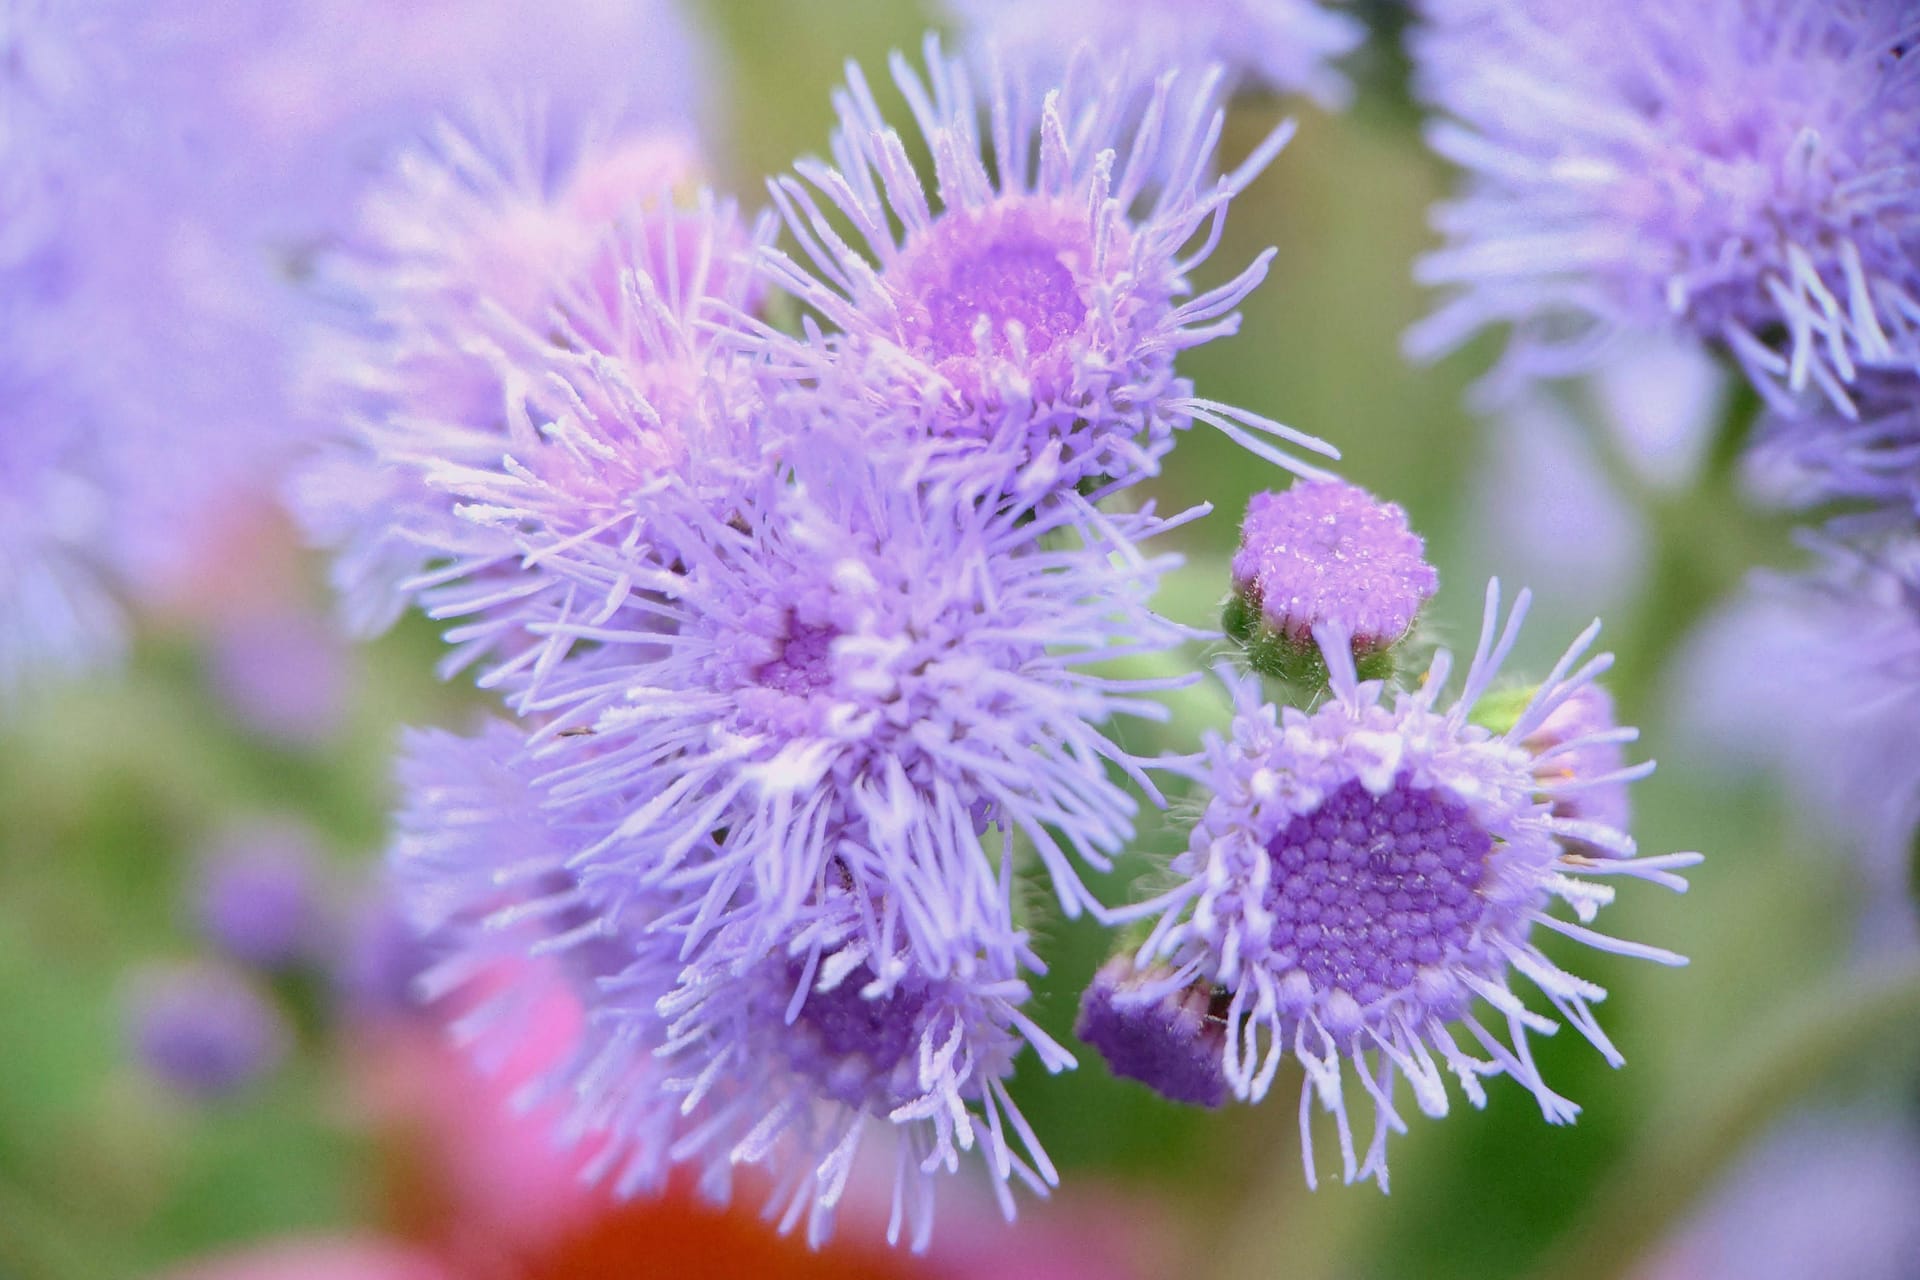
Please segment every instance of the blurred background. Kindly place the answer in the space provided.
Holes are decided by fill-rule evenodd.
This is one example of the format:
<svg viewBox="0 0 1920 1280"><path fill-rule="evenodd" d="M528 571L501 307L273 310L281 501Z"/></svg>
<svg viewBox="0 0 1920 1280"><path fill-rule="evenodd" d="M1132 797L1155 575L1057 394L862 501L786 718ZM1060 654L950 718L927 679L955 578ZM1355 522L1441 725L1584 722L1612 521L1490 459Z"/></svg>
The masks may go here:
<svg viewBox="0 0 1920 1280"><path fill-rule="evenodd" d="M1430 305L1409 274L1448 171L1423 145L1396 45L1396 5L1360 6L1374 34L1348 65L1358 92L1340 115L1297 100L1238 101L1224 150L1237 158L1283 115L1298 116L1299 136L1236 205L1204 286L1275 244L1273 274L1247 302L1242 333L1194 353L1184 371L1208 394L1337 443L1349 478L1407 507L1443 577L1428 625L1440 641L1471 646L1488 575L1536 593L1519 666L1541 671L1597 612L1620 662L1609 684L1660 770L1635 790L1640 847L1705 851L1688 896L1625 889L1611 931L1687 952L1682 971L1583 953L1579 969L1611 992L1600 1014L1630 1064L1616 1073L1572 1033L1539 1043L1544 1077L1584 1109L1577 1126L1550 1128L1521 1088L1496 1081L1487 1109L1412 1121L1394 1153L1392 1191L1303 1182L1292 1088L1257 1109L1183 1110L1109 1074L1091 1051L1072 1074L1019 1073L1013 1091L1061 1169L1063 1191L1003 1229L983 1188L953 1191L927 1260L887 1254L874 1224L850 1219L828 1255L774 1237L746 1206L722 1215L684 1196L620 1210L573 1189L533 1123L499 1118L507 1087L478 1079L402 1001L407 944L381 914L374 876L392 798L388 764L400 725L470 726L486 699L432 675L442 642L418 617L363 645L334 631L322 565L262 497L191 591L140 612L123 670L37 684L0 718L0 1278L38 1280L182 1274L461 1276L886 1275L1290 1277L1920 1276L1911 1227L1920 1207L1920 1160L1912 1137L1920 1040L1910 974L1911 902L1873 876L1779 770L1765 742L1768 671L1741 658L1747 615L1727 612L1754 567L1798 564L1787 519L1764 512L1717 441L1752 408L1711 365L1651 347L1580 391L1481 419L1465 392L1491 347L1420 369L1400 356L1400 333ZM795 156L824 152L845 59L878 73L889 49L913 49L938 15L895 0L723 0L699 6L722 182L751 206ZM1184 529L1162 607L1183 622L1213 626L1245 501L1283 478L1200 428L1180 444L1155 488L1164 506L1212 503L1213 515ZM1077 998L1113 940L1086 921L1039 926L1052 971L1037 994L1038 1021L1069 1046ZM168 1000L185 987L204 1018L210 974L245 974L221 1046L169 1042ZM1791 1251L1860 1217L1887 1228L1877 1265ZM1201 699L1164 731L1171 751L1224 718ZM1177 816L1148 815L1142 847L1165 854L1185 842ZM249 1271L193 1271L217 1254L284 1247ZM1740 1269L1771 1230L1770 1264L1825 1258L1815 1271ZM154 1066L189 1057L188 1089Z"/></svg>

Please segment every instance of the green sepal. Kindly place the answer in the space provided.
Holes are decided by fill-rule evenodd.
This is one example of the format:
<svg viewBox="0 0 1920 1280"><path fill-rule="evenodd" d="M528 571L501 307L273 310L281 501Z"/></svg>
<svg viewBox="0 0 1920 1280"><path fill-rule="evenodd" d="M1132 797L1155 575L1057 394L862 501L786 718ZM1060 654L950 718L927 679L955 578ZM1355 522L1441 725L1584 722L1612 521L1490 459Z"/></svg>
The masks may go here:
<svg viewBox="0 0 1920 1280"><path fill-rule="evenodd" d="M1483 695L1474 705L1469 714L1469 721L1496 735L1503 735L1510 732L1539 689L1537 683L1495 690Z"/></svg>

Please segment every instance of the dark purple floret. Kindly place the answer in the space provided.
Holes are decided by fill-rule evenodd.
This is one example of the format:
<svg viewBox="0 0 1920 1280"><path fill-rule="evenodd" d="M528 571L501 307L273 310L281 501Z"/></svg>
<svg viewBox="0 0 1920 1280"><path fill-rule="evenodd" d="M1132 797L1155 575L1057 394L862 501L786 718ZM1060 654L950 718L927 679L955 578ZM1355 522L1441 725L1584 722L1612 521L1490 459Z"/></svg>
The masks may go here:
<svg viewBox="0 0 1920 1280"><path fill-rule="evenodd" d="M924 983L905 983L879 998L869 998L863 991L876 977L864 962L826 991L819 990L818 977L780 1046L792 1069L819 1082L824 1096L852 1107L866 1107L884 1115L903 1100L891 1082L896 1070L913 1056L919 1046L928 996ZM795 960L788 969L792 983L797 986L804 976L803 966Z"/></svg>
<svg viewBox="0 0 1920 1280"><path fill-rule="evenodd" d="M779 656L755 670L754 677L763 686L798 696L807 696L832 687L831 644L840 632L832 626L818 626L791 620Z"/></svg>
<svg viewBox="0 0 1920 1280"><path fill-rule="evenodd" d="M1272 937L1277 967L1303 970L1318 991L1345 991L1363 1007L1411 985L1419 968L1438 964L1466 948L1484 907L1476 891L1485 876L1492 840L1461 803L1439 789L1414 787L1403 773L1383 795L1373 795L1359 779L1347 782L1327 796L1318 809L1293 819L1267 845L1273 869L1265 903L1275 916Z"/></svg>
<svg viewBox="0 0 1920 1280"><path fill-rule="evenodd" d="M1157 996L1146 990L1166 976L1165 968L1136 972L1131 956L1122 955L1103 966L1083 995L1074 1034L1097 1050L1115 1075L1139 1081L1172 1101L1217 1109L1228 1097L1223 1068L1224 1023L1211 1012L1213 985L1205 981Z"/></svg>

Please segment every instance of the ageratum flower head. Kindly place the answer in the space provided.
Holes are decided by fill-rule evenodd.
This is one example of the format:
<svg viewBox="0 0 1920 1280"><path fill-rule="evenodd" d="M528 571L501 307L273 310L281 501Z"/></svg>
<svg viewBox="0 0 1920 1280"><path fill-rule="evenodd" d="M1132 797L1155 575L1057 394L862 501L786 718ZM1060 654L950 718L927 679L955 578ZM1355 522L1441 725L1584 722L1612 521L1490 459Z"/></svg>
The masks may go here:
<svg viewBox="0 0 1920 1280"><path fill-rule="evenodd" d="M700 174L700 160L683 135L645 128L552 127L537 113L517 110L482 115L470 126L442 125L423 146L403 157L391 182L369 195L354 251L333 265L334 282L346 299L338 334L312 352L318 399L351 420L350 438L318 459L299 481L298 504L315 538L339 550L334 572L350 618L365 630L387 626L414 596L451 584L493 593L531 582L514 571L520 548L511 527L463 518L462 503L487 503L502 471L529 482L575 479L577 446L566 420L591 413L619 420L591 439L587 473L605 468L610 454L640 483L685 460L703 385L717 366L696 326L709 305L745 303L748 236L731 207L691 191ZM590 484L572 503L582 511L599 490Z"/></svg>
<svg viewBox="0 0 1920 1280"><path fill-rule="evenodd" d="M1067 0L947 0L947 7L966 30L982 64L998 59L1032 85L1064 82L1070 55L1084 43L1103 61L1159 70L1174 67L1197 70L1216 63L1226 72L1223 88L1302 93L1328 109L1346 105L1351 87L1331 64L1356 49L1365 37L1366 27L1356 18L1310 0L1129 0L1100 4L1077 4Z"/></svg>
<svg viewBox="0 0 1920 1280"><path fill-rule="evenodd" d="M1058 1182L1055 1170L1006 1088L1016 1057L1030 1044L1049 1072L1074 1066L1074 1059L1019 1010L1029 993L1018 969L1040 967L1032 956L1006 947L998 936L939 975L918 968L912 946L881 956L869 944L871 918L889 908L831 886L787 936L769 950L751 928L728 928L659 1005L673 1022L662 1057L687 1108L705 1104L712 1114L675 1147L676 1157L705 1162L711 1179L737 1163L766 1163L778 1176L774 1205L783 1231L806 1219L810 1243L827 1238L861 1141L879 1121L896 1134L893 1209L887 1237L897 1243L904 1229L915 1251L927 1248L933 1223L934 1180L959 1168L961 1154L979 1146L1006 1217L1015 1214L1008 1182L1015 1179L1041 1195Z"/></svg>
<svg viewBox="0 0 1920 1280"><path fill-rule="evenodd" d="M453 1011L451 1031L481 1068L496 1072L512 1061L534 1026L568 1013L580 1027L519 1089L520 1105L549 1104L557 1120L556 1141L584 1149L583 1176L606 1183L620 1197L661 1191L678 1157L674 1146L704 1115L667 1086L673 1077L658 1056L667 1042L667 1022L656 1007L683 979L684 895L631 892L612 902L587 895L569 864L575 854L619 821L612 806L576 808L563 818L549 811L546 767L532 756L524 728L493 720L469 738L432 729L409 733L398 772L404 799L387 863L393 891L414 937L411 1009L429 1005Z"/></svg>
<svg viewBox="0 0 1920 1280"><path fill-rule="evenodd" d="M854 403L844 414L866 422L875 445L902 446L910 459L970 463L988 484L1041 483L1027 465L1058 448L1043 482L1062 487L1099 475L1127 482L1154 471L1176 432L1198 417L1263 455L1297 472L1312 469L1247 432L1253 427L1309 449L1332 452L1315 439L1196 396L1174 367L1178 353L1238 329L1237 303L1264 277L1271 249L1226 283L1195 295L1189 277L1216 247L1228 206L1277 153L1291 130L1278 127L1231 174L1208 178L1221 125L1210 86L1173 111L1175 75L1151 85L1083 70L1059 90L994 76L983 95L966 69L929 38L924 78L896 54L891 69L934 160L930 190L857 67L838 96L832 165L807 159L772 188L800 256L768 255L769 275L833 328L809 327L804 342L765 333L778 370ZM833 229L836 218L852 222L852 242Z"/></svg>
<svg viewBox="0 0 1920 1280"><path fill-rule="evenodd" d="M510 686L517 706L546 722L556 804L616 797L625 814L617 830L575 860L584 881L598 892L667 882L701 886L706 920L719 922L744 893L769 937L778 936L831 874L885 903L871 943L883 967L908 937L921 970L939 976L961 962L949 939L978 943L1005 917L996 867L1017 839L1035 851L1068 913L1095 903L1077 868L1103 869L1130 837L1136 802L1115 777L1127 774L1154 796L1141 760L1105 735L1114 717L1165 714L1140 693L1184 680L1126 681L1088 669L1110 659L1169 650L1188 635L1145 606L1168 560L1145 560L1134 544L1171 524L1151 511L1108 518L1071 493L1046 504L982 504L936 486L905 484L887 463L823 435L794 455L790 474L768 475L741 505L717 512L700 500L656 503L645 557L608 542L582 542L544 563L585 598L613 604L601 619L526 611L524 626L573 646L569 657Z"/></svg>
<svg viewBox="0 0 1920 1280"><path fill-rule="evenodd" d="M1583 370L1621 332L1672 326L1728 345L1765 393L1782 403L1812 385L1845 411L1857 372L1873 365L1920 370L1920 157L1920 20L1907 0L1718 0L1675 6L1547 0L1425 0L1425 23L1411 39L1421 91L1440 115L1429 131L1431 145L1466 171L1459 194L1434 210L1445 245L1420 263L1419 278L1448 292L1446 305L1408 334L1408 348L1421 358L1441 354L1487 325L1510 325L1511 339L1493 385Z"/></svg>
<svg viewBox="0 0 1920 1280"><path fill-rule="evenodd" d="M1490 587L1481 639L1456 702L1439 705L1451 658L1443 649L1416 689L1391 696L1380 682L1359 682L1338 635L1322 630L1332 696L1311 712L1263 704L1255 682L1228 676L1237 704L1231 739L1210 742L1206 778L1214 793L1174 869L1185 881L1147 908L1162 914L1139 959L1165 958L1175 988L1205 978L1226 989L1224 1071L1236 1096L1259 1100L1289 1055L1303 1066L1302 1130L1308 1182L1315 1180L1307 1113L1314 1100L1336 1120L1345 1179L1370 1176L1387 1185L1386 1135L1404 1127L1393 1096L1404 1075L1422 1112L1438 1117L1447 1111L1446 1071L1475 1105L1484 1104L1483 1077L1509 1074L1534 1094L1549 1122L1570 1122L1579 1108L1547 1087L1528 1048L1527 1034L1557 1029L1511 990L1512 975L1526 977L1614 1065L1622 1060L1591 1014L1603 990L1549 962L1531 937L1536 928L1561 933L1600 949L1677 965L1682 958L1657 948L1613 939L1588 927L1613 891L1585 877L1631 875L1683 889L1674 869L1698 861L1694 853L1637 858L1629 835L1599 820L1555 812L1561 798L1644 774L1647 767L1586 771L1587 734L1560 738L1536 753L1534 734L1609 662L1605 654L1574 670L1595 632L1586 632L1499 730L1475 722L1476 711L1517 638L1525 594L1499 628L1497 589ZM1357 1159L1347 1099L1355 1082L1374 1104L1373 1138ZM1572 907L1576 922L1548 911L1556 897Z"/></svg>

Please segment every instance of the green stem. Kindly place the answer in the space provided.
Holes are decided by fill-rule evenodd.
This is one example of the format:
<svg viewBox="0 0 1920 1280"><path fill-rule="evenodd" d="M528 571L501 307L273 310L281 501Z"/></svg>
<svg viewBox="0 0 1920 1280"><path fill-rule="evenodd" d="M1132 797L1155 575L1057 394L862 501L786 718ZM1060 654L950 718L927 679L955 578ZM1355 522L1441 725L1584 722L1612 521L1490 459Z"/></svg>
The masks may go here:
<svg viewBox="0 0 1920 1280"><path fill-rule="evenodd" d="M1584 1217L1569 1230L1533 1274L1545 1280L1608 1280L1622 1273L1673 1227L1720 1171L1783 1112L1843 1061L1920 1021L1920 967L1910 963L1865 974L1851 973L1802 996L1792 1008L1744 1045L1725 1055L1732 1068L1712 1079L1703 1094L1688 1097L1646 1128L1652 1139L1604 1184Z"/></svg>

